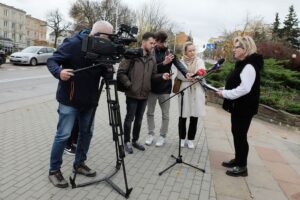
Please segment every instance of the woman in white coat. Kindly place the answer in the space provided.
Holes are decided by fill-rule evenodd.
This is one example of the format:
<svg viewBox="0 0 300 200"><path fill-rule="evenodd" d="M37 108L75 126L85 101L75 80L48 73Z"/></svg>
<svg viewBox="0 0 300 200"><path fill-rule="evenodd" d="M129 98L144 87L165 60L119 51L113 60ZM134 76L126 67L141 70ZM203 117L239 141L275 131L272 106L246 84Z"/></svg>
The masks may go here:
<svg viewBox="0 0 300 200"><path fill-rule="evenodd" d="M197 83L192 86L184 91L183 109L182 116L179 117L178 127L181 140L181 147L184 147L186 143L189 148L194 148L193 140L194 140L197 129L198 119L199 117L203 117L205 114L205 92L203 88L200 83ZM196 56L196 51L195 47L192 42L185 42L183 49L183 57L181 61L183 63L190 73L196 74L199 70L205 72L205 66L203 60ZM180 88L180 90L190 85L192 81L187 80L179 71L176 77L182 81ZM186 139L186 121L188 117L190 120L188 131L187 140ZM181 95L179 95L178 98L179 116L181 111Z"/></svg>

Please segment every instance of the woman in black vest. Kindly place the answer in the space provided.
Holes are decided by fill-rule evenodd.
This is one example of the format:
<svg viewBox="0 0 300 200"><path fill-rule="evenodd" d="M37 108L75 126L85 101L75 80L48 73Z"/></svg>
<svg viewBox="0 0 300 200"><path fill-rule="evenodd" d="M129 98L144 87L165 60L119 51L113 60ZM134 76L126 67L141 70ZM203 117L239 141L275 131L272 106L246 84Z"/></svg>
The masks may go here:
<svg viewBox="0 0 300 200"><path fill-rule="evenodd" d="M235 68L233 70L228 76L226 81L225 90L221 90L216 93L220 96L224 98L223 108L227 111L231 113L231 129L233 136L235 151L235 158L231 160L222 162L222 166L230 168L226 172L227 175L232 176L248 176L247 165L247 160L249 148L247 140L247 133L252 119L255 114L257 114L259 102L260 90L260 72L263 67L263 59L261 55L257 54L257 48L252 38L248 36L239 36L234 39L233 55L236 60Z"/></svg>

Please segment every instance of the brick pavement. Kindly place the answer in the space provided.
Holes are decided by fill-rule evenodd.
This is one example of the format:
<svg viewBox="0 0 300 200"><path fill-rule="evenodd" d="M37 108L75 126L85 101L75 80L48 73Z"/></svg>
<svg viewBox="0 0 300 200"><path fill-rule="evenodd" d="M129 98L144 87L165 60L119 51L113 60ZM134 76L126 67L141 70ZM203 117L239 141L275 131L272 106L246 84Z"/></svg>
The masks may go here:
<svg viewBox="0 0 300 200"><path fill-rule="evenodd" d="M0 145L1 149L0 168L0 199L6 200L17 199L124 199L106 183L73 189L59 189L54 187L49 183L47 175L49 164L49 156L57 122L57 102L50 97L31 104L27 101L24 107L18 105L14 110L13 106L1 108L0 117L1 136ZM175 161L169 155L177 155L178 150L177 119L177 100L172 100L170 127L166 145L160 148L154 146L146 147L145 153L135 150L133 155L126 155L125 160L129 186L134 188L129 199L192 199L215 199L215 194L212 184L206 139L202 122L199 126L195 141L196 148L192 150L186 148L182 149L183 160L207 170L205 174L185 165L179 164L169 170L161 176L157 174ZM95 129L88 158L87 164L96 169L100 178L115 167L115 152L111 129L108 123L107 107L105 98L101 98L99 108L96 116ZM73 156L64 155L64 162L62 168L65 178L71 176ZM124 189L123 173L120 171L111 179ZM141 142L144 142L147 132L145 116L141 132ZM125 109L124 96L120 94L120 99L122 119L124 119ZM157 106L156 123L159 123L161 116ZM79 175L76 180L77 182L90 180Z"/></svg>
<svg viewBox="0 0 300 200"><path fill-rule="evenodd" d="M218 107L207 105L207 115L204 120L199 126L195 141L196 148L192 150L186 148L182 149L183 161L207 169L205 174L185 165L179 164L169 170L161 176L157 174L175 161L169 155L177 155L178 148L177 119L178 114L177 107L177 102L174 98L171 103L170 126L166 146L159 148L153 146L147 147L145 152L136 151L131 155L126 155L125 159L129 186L134 188L129 199L173 199L205 200L224 199L230 200L239 199L276 199L280 200L285 199L300 200L300 136L299 132L286 129L254 119L249 132L250 151L249 156L249 176L245 178L233 178L225 175L225 169L220 164L224 159L233 157L233 145L230 130L230 115ZM76 189L59 189L52 186L49 182L47 177L50 151L55 131L57 120L57 104L52 95L16 104L6 104L4 108L0 106L0 125L1 129L0 152L0 199L6 200L15 199L104 199L124 199L107 184L103 183ZM106 174L115 166L115 152L112 137L111 128L108 124L106 100L102 97L96 117L95 129L87 164L97 170L99 177ZM71 174L73 157L65 154L62 170L67 179ZM124 189L123 173L120 171L111 179ZM141 142L144 142L147 132L145 116L141 132ZM120 99L122 119L124 119L125 109L124 96L120 94ZM160 124L160 112L157 105L156 124ZM77 182L88 180L88 178L77 176Z"/></svg>

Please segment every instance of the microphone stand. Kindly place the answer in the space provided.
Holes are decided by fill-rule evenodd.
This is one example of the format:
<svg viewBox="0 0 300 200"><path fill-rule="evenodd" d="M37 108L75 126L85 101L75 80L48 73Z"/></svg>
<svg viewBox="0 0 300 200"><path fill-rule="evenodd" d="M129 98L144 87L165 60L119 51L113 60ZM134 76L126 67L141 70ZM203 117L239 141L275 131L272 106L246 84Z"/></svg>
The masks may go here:
<svg viewBox="0 0 300 200"><path fill-rule="evenodd" d="M162 104L168 101L178 95L181 94L181 102L180 117L182 120L183 110L184 92L186 90L195 84L199 83L200 85L200 81L201 81L207 76L213 72L218 70L217 69L213 69L213 70L208 71L206 75L203 76L195 79L197 80L195 81L191 84L181 90L173 95L169 97L169 98L162 102ZM176 160L176 161L168 167L162 171L158 173L160 177L161 175L172 167L179 163L181 163L189 166L201 171L201 172L205 173L205 169L199 168L195 166L185 162L182 160L181 149L181 139L179 134L179 141L178 156L176 157L173 155L170 156Z"/></svg>

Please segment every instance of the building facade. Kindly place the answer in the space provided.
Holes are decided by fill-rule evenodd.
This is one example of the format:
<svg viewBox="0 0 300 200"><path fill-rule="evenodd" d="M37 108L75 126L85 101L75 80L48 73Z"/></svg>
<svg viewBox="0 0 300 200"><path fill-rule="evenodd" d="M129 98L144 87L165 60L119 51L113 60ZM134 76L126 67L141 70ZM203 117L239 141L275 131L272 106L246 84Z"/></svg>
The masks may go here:
<svg viewBox="0 0 300 200"><path fill-rule="evenodd" d="M50 46L52 46L52 47L57 48L61 43L62 45L62 43L64 39L73 35L74 31L66 30L67 31L63 31L59 37L57 39L57 43L56 47L55 47L54 46L55 40L55 33L53 32L52 31L49 35L49 39L48 41Z"/></svg>
<svg viewBox="0 0 300 200"><path fill-rule="evenodd" d="M26 12L22 10L0 3L0 44L2 49L6 51L13 51L22 49L26 47L26 40L25 23L26 17L25 19Z"/></svg>
<svg viewBox="0 0 300 200"><path fill-rule="evenodd" d="M30 15L26 15L26 46L41 45L47 45L46 37L47 31L47 22L33 17Z"/></svg>

